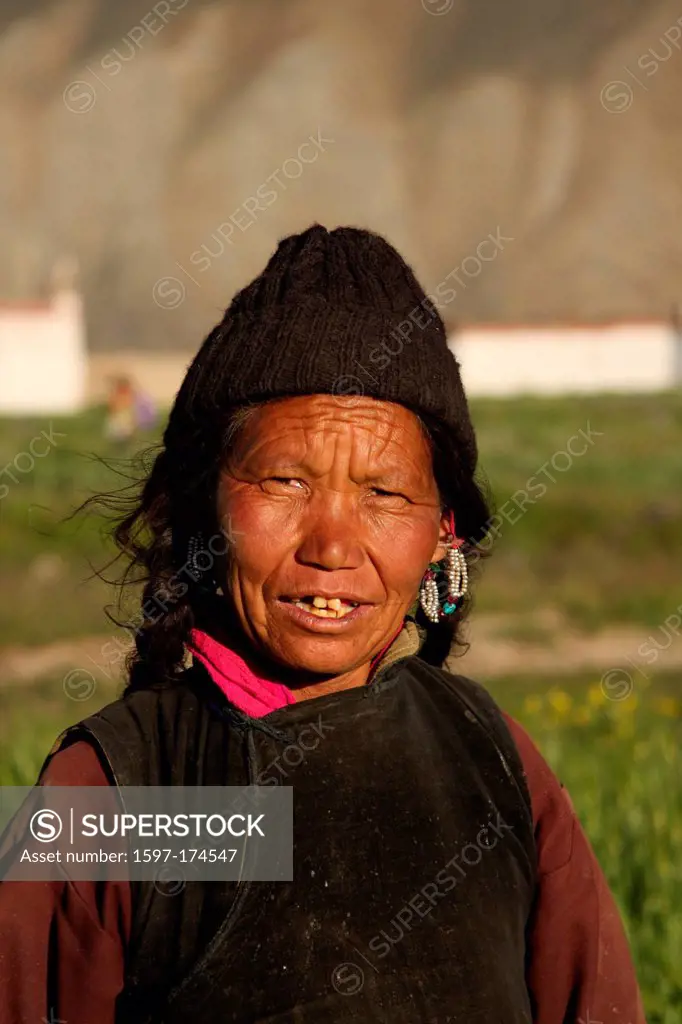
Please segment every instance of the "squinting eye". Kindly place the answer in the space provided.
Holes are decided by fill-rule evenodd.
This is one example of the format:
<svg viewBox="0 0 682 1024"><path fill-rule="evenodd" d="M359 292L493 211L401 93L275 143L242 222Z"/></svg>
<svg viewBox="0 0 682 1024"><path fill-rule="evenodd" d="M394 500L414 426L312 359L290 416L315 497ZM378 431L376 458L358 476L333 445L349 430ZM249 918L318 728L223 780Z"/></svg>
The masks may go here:
<svg viewBox="0 0 682 1024"><path fill-rule="evenodd" d="M396 492L393 492L378 488L371 488L373 495L383 500L391 501L395 504L400 504L405 503L409 500L404 495Z"/></svg>
<svg viewBox="0 0 682 1024"><path fill-rule="evenodd" d="M297 478L273 477L262 480L262 487L267 485L267 489L277 493L281 493L283 489L303 489L305 486L305 482Z"/></svg>

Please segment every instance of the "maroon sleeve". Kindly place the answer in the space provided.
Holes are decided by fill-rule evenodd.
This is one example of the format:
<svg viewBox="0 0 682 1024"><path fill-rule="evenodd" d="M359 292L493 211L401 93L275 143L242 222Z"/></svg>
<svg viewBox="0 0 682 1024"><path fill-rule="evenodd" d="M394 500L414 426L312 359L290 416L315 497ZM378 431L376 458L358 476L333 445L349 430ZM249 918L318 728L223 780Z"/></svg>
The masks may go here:
<svg viewBox="0 0 682 1024"><path fill-rule="evenodd" d="M38 1024L41 1020L50 1022L65 1021L70 1024L114 1024L116 998L123 985L125 948L130 931L131 915L130 887L126 882L60 881L50 882L7 881L0 884L0 1024ZM81 740L55 754L39 781L43 784L96 786L109 784L94 748Z"/></svg>
<svg viewBox="0 0 682 1024"><path fill-rule="evenodd" d="M538 858L538 895L530 926L528 968L528 984L534 1006L533 1021L537 1024L647 1024L626 936L616 903L571 803L569 796L522 727L512 719L505 716L521 756L531 796Z"/></svg>

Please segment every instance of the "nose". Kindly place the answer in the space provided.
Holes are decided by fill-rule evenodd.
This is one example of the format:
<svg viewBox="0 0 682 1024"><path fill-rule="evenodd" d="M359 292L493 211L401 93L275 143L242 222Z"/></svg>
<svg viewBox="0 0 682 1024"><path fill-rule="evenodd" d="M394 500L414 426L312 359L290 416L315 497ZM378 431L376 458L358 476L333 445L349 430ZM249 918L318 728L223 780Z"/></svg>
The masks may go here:
<svg viewBox="0 0 682 1024"><path fill-rule="evenodd" d="M341 495L335 495L332 499L316 502L315 507L310 509L304 528L303 536L296 552L296 560L301 564L329 571L360 568L366 557L360 539L360 525L350 502Z"/></svg>

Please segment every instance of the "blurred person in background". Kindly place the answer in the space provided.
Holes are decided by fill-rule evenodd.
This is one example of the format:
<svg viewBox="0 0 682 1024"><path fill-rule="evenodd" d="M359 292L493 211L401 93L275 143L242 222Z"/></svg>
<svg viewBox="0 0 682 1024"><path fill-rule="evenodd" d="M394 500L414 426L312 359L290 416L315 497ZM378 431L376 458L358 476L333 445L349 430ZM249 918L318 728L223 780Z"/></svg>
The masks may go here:
<svg viewBox="0 0 682 1024"><path fill-rule="evenodd" d="M126 445L138 432L147 430L154 426L157 416L155 405L149 396L134 386L132 380L126 376L120 376L112 379L107 402L107 413L105 421L105 435L108 440L120 445Z"/></svg>
<svg viewBox="0 0 682 1024"><path fill-rule="evenodd" d="M157 459L136 503L116 527L118 545L145 579L142 622L124 696L60 735L39 776L42 785L205 785L286 784L294 789L294 881L283 883L190 882L172 898L149 883L106 882L5 883L0 886L0 1021L14 1024L57 1018L69 1023L251 1021L529 1024L643 1024L645 1014L618 909L567 794L523 729L500 710L482 686L443 668L469 606L469 570L486 536L491 513L477 479L477 445L457 362L448 349L442 319L399 254L382 238L364 230L315 226L282 242L263 273L238 295L198 352L178 393ZM306 755L273 777L273 766L299 737ZM302 744L313 728L319 741Z"/></svg>
<svg viewBox="0 0 682 1024"><path fill-rule="evenodd" d="M136 426L135 409L135 395L131 380L125 376L115 377L111 382L107 400L107 412L105 422L105 435L107 439L115 443L124 444L134 436Z"/></svg>

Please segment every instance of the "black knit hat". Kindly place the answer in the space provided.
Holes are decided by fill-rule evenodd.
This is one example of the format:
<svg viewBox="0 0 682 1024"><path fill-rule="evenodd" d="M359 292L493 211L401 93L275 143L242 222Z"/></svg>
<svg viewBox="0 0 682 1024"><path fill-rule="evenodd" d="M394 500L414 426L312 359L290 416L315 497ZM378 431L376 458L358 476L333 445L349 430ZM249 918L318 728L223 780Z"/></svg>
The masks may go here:
<svg viewBox="0 0 682 1024"><path fill-rule="evenodd" d="M263 272L236 296L219 325L211 332L192 364L176 401L185 422L187 414L198 423L242 403L305 394L364 395L404 405L414 411L432 415L451 432L461 464L473 473L477 457L475 437L456 359L447 346L444 324L437 310L422 290L409 266L386 240L371 232L346 226L330 231L317 224L282 241Z"/></svg>

